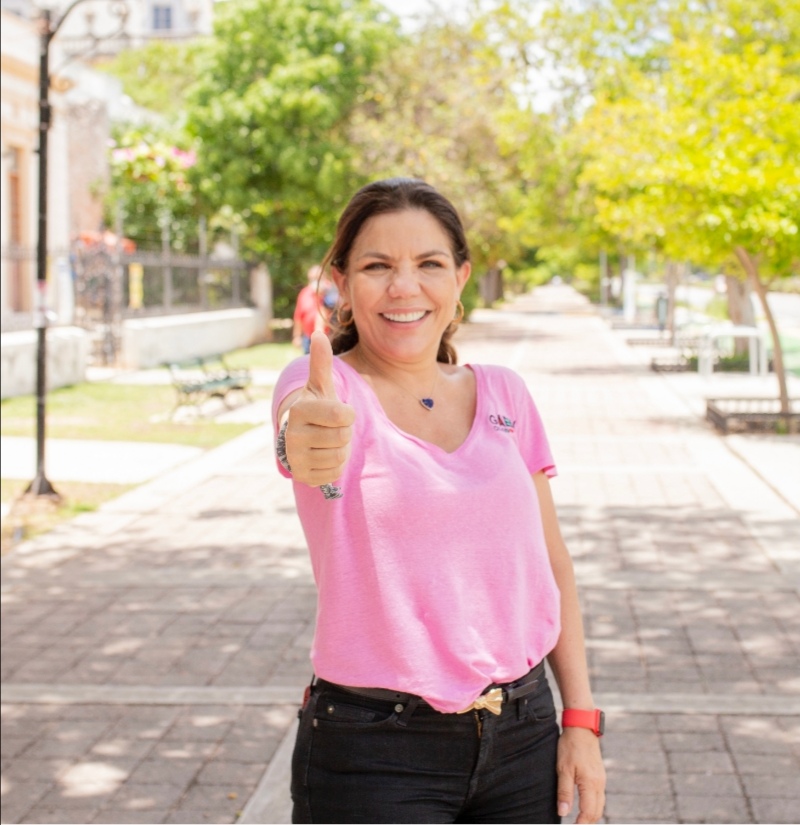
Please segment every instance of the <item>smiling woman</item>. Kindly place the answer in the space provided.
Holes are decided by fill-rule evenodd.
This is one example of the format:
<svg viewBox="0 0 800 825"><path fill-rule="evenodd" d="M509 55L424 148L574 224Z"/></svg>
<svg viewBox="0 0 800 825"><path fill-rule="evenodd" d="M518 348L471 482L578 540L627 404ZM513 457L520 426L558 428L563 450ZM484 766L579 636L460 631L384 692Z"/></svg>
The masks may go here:
<svg viewBox="0 0 800 825"><path fill-rule="evenodd" d="M603 728L589 688L580 612L571 562L560 532L549 487L555 468L538 411L522 379L506 367L459 364L451 340L461 316L460 294L470 275L470 255L461 220L451 202L423 181L400 178L371 183L357 192L339 219L336 236L325 262L340 294L332 343L319 331L312 336L310 355L287 366L272 395L279 472L293 479L297 507L309 547L318 588L318 616L312 654L315 677L303 707L293 761L293 822L556 822L569 811L576 786L581 790L578 822L595 822L603 810L604 776L598 740ZM549 658L567 712L560 736L543 660Z"/></svg>

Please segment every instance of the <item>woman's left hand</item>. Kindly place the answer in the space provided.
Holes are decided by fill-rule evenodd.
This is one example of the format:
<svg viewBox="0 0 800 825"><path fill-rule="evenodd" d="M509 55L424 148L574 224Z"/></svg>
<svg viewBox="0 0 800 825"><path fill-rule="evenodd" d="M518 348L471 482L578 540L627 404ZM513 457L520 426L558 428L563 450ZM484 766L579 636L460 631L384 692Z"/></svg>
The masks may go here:
<svg viewBox="0 0 800 825"><path fill-rule="evenodd" d="M557 762L558 784L558 813L561 817L568 815L573 805L575 788L577 787L579 798L579 810L576 823L597 823L603 813L605 802L605 790L606 776L600 748L599 739L591 730L577 727L570 727L565 729L559 740Z"/></svg>

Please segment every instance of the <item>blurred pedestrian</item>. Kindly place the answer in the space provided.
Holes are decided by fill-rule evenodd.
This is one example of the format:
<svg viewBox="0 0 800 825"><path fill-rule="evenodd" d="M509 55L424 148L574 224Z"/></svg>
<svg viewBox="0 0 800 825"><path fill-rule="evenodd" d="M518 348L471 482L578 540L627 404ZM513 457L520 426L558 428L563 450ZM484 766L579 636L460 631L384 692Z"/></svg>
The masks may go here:
<svg viewBox="0 0 800 825"><path fill-rule="evenodd" d="M560 531L549 482L556 471L540 416L523 380L507 367L458 364L451 340L464 313L460 296L470 274L470 256L461 220L450 202L423 181L401 178L371 183L357 192L341 216L327 261L340 295L333 339L314 332L309 357L297 359L282 372L272 399L281 474L293 478L295 499L309 547L318 591L318 611L312 654L315 676L304 702L293 759L293 822L356 823L463 822L556 823L571 809L576 788L581 802L577 823L595 823L603 812L605 779L599 744L604 722L590 691L580 608L571 560ZM565 706L560 734L543 658L548 658Z"/></svg>
<svg viewBox="0 0 800 825"><path fill-rule="evenodd" d="M320 310L322 305L321 284L324 269L318 265L314 265L307 270L307 283L298 294L293 315L293 322L292 343L296 346L301 348L304 354L309 354L310 341L312 333L318 329L323 329L325 325L325 320Z"/></svg>

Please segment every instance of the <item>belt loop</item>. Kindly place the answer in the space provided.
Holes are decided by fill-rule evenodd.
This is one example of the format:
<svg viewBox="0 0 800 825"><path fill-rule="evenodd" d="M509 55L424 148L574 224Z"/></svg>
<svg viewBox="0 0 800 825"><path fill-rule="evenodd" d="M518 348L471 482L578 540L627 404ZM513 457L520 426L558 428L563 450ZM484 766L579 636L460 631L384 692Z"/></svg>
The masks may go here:
<svg viewBox="0 0 800 825"><path fill-rule="evenodd" d="M302 702L297 714L298 718L302 718L304 712L309 702L316 680L316 675L313 674L310 682L304 690Z"/></svg>
<svg viewBox="0 0 800 825"><path fill-rule="evenodd" d="M519 721L523 720L526 714L527 709L528 697L522 697L516 701L517 718Z"/></svg>
<svg viewBox="0 0 800 825"><path fill-rule="evenodd" d="M396 721L397 724L404 727L407 726L420 701L420 696L412 695L405 707L400 713Z"/></svg>

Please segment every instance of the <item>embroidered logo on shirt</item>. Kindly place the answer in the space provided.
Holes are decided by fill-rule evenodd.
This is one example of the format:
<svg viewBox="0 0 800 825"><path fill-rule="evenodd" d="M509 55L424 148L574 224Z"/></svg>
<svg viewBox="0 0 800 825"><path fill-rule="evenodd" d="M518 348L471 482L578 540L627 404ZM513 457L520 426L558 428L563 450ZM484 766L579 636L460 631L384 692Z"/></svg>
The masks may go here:
<svg viewBox="0 0 800 825"><path fill-rule="evenodd" d="M489 414L489 420L494 430L505 432L513 433L516 422L504 415L499 415Z"/></svg>

